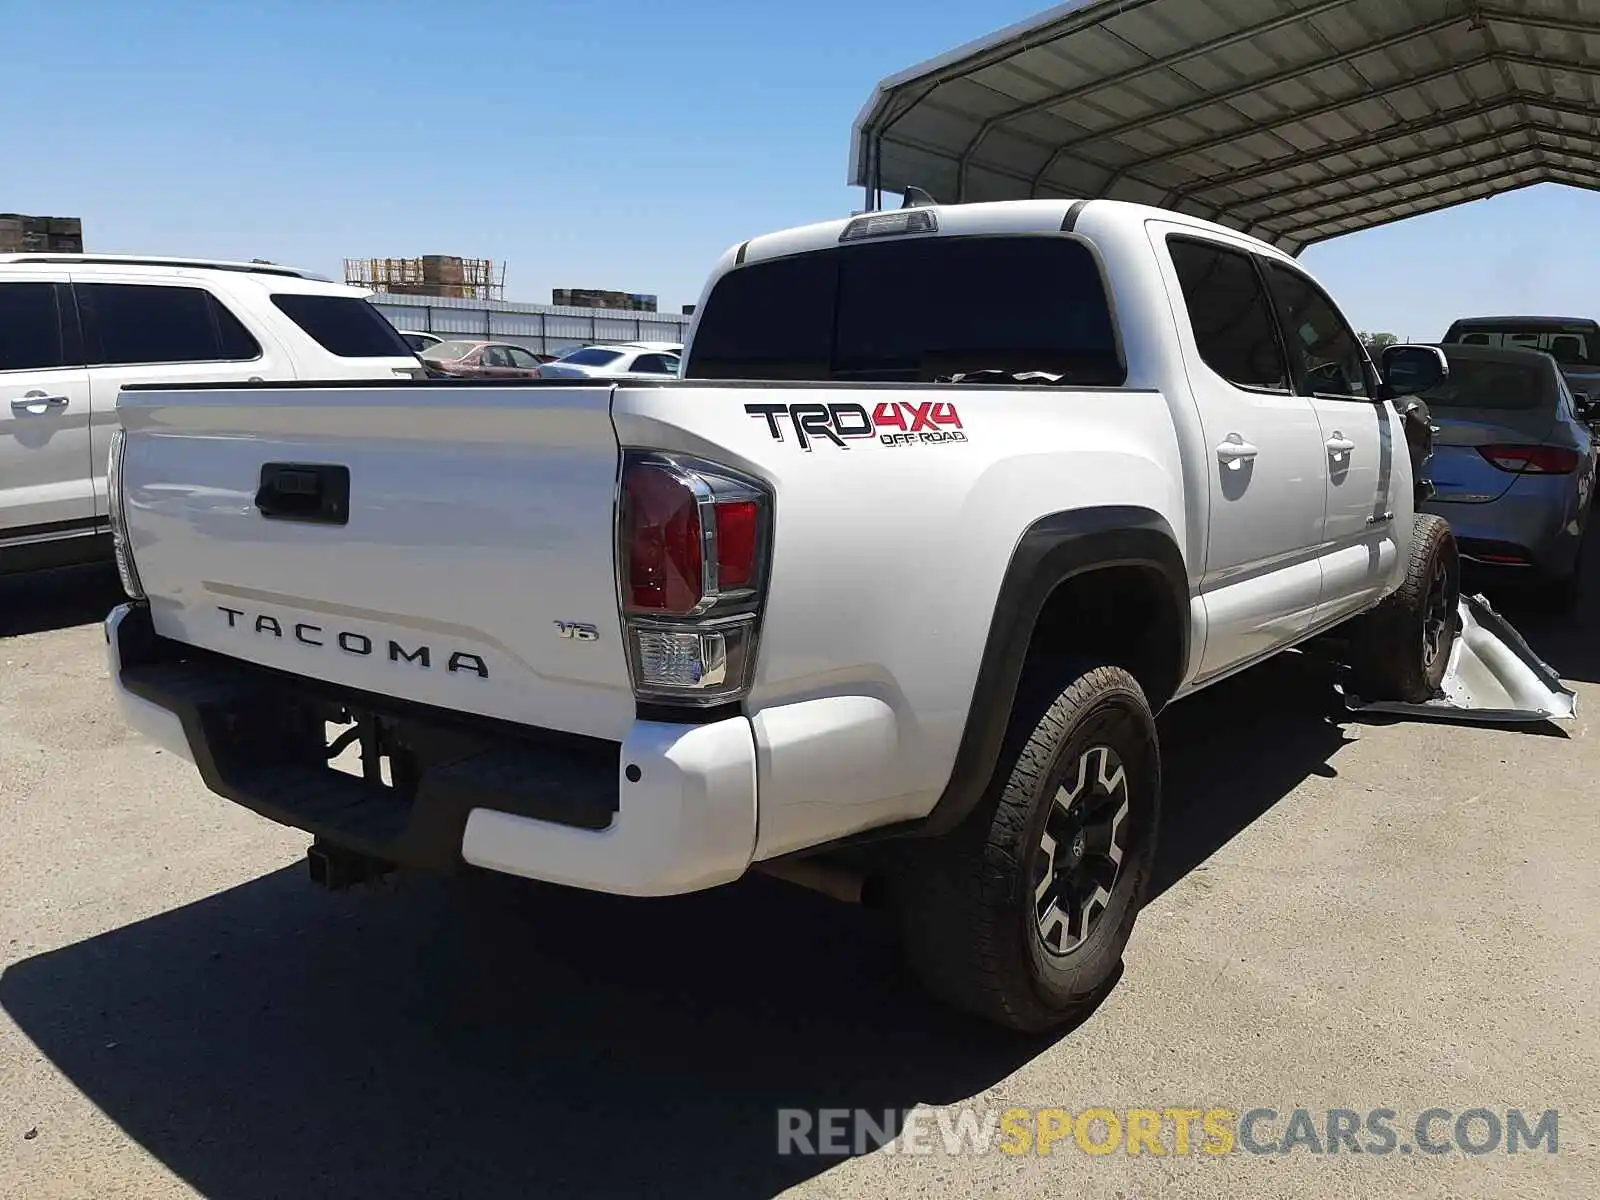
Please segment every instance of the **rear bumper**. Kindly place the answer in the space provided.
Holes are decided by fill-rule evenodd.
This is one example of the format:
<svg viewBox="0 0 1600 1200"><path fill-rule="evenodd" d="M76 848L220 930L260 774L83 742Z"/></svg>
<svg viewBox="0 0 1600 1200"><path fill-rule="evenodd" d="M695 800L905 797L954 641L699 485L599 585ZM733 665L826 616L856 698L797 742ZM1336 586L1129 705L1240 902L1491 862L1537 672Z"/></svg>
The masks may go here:
<svg viewBox="0 0 1600 1200"><path fill-rule="evenodd" d="M273 820L402 866L448 871L465 864L584 889L632 895L666 895L702 889L737 879L748 868L756 842L756 746L750 721L743 715L699 726L637 721L621 743L569 737L336 689L190 648L155 635L146 606L127 603L112 611L105 624L110 672L124 717L147 738L194 763L209 789ZM327 764L325 722L354 717L363 737L388 752L392 785L335 770Z"/></svg>
<svg viewBox="0 0 1600 1200"><path fill-rule="evenodd" d="M1521 559L1521 565L1543 574L1564 575L1572 569L1582 537L1582 525L1574 498L1565 493L1574 489L1569 477L1560 477L1561 492L1547 481L1517 480L1500 498L1488 503L1464 503L1434 498L1423 509L1444 518L1450 524L1464 558L1493 565L1517 566L1506 559Z"/></svg>

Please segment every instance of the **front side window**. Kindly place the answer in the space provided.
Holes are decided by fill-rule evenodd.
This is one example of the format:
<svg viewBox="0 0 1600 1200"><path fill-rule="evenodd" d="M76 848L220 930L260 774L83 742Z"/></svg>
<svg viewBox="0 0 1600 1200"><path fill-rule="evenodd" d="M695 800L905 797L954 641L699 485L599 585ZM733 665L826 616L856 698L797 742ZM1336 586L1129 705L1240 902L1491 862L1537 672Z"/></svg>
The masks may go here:
<svg viewBox="0 0 1600 1200"><path fill-rule="evenodd" d="M55 368L67 365L59 311L57 285L49 282L0 283L0 371L35 370Z"/></svg>
<svg viewBox="0 0 1600 1200"><path fill-rule="evenodd" d="M1217 244L1196 239L1171 237L1167 244L1177 274L1199 354L1206 365L1229 382L1241 387L1286 392L1289 388L1287 371L1268 295L1249 255Z"/></svg>
<svg viewBox="0 0 1600 1200"><path fill-rule="evenodd" d="M1118 386L1126 377L1105 286L1092 250L1079 238L1053 234L917 238L856 243L738 267L721 277L708 297L683 375L694 379L865 380L932 383L971 377L983 383L1006 383L1027 372L1070 386Z"/></svg>
<svg viewBox="0 0 1600 1200"><path fill-rule="evenodd" d="M205 288L186 286L95 283L74 284L85 329L91 365L134 365L190 362L251 361L261 356L261 346L233 314Z"/></svg>
<svg viewBox="0 0 1600 1200"><path fill-rule="evenodd" d="M1294 363L1296 390L1303 394L1344 398L1368 399L1371 395L1367 358L1359 341L1327 296L1303 274L1273 260L1263 264Z"/></svg>

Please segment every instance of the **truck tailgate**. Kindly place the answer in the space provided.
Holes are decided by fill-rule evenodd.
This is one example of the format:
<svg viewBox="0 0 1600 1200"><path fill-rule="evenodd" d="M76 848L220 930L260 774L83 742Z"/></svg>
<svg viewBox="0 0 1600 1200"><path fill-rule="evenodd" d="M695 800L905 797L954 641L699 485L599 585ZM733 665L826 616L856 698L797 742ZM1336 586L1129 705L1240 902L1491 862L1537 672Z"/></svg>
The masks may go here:
<svg viewBox="0 0 1600 1200"><path fill-rule="evenodd" d="M122 468L128 535L158 635L292 673L388 696L606 739L622 739L635 712L617 610L613 512L619 453L610 415L610 385L432 387L390 385L149 389L122 392L117 408L127 438Z"/></svg>

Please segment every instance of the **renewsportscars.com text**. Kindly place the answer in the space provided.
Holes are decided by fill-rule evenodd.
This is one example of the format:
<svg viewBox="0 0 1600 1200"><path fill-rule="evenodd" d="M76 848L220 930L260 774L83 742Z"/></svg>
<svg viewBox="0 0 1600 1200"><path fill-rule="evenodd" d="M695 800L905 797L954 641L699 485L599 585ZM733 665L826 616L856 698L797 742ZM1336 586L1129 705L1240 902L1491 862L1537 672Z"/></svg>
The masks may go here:
<svg viewBox="0 0 1600 1200"><path fill-rule="evenodd" d="M1434 1107L1407 1116L1392 1108L1350 1109L1181 1107L1141 1108L958 1108L873 1111L857 1109L779 1109L776 1117L779 1155L844 1156L873 1152L924 1155L1010 1154L1046 1156L1057 1153L1152 1155L1408 1155L1559 1153L1559 1113L1551 1108L1539 1112L1481 1107L1458 1110Z"/></svg>

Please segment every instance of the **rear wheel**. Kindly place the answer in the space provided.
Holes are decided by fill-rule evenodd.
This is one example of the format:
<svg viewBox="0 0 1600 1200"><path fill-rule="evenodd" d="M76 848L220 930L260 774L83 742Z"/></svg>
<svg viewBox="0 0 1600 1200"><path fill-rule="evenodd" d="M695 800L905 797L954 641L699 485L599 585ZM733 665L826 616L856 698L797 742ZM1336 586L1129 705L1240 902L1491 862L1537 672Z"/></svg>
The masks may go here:
<svg viewBox="0 0 1600 1200"><path fill-rule="evenodd" d="M1357 691L1364 700L1395 700L1420 704L1435 695L1445 675L1459 629L1460 566L1456 545L1447 522L1436 516L1425 514L1414 517L1411 557L1403 585L1378 608L1358 619L1352 641L1352 662Z"/></svg>
<svg viewBox="0 0 1600 1200"><path fill-rule="evenodd" d="M1147 886L1159 812L1160 770L1154 718L1139 683L1121 668L1079 662L1038 673L1020 694L991 793L963 825L937 841L916 846L895 885L896 903L910 964L931 992L949 1003L1016 1030L1037 1031L1069 1021L1095 1003L1116 974Z"/></svg>

